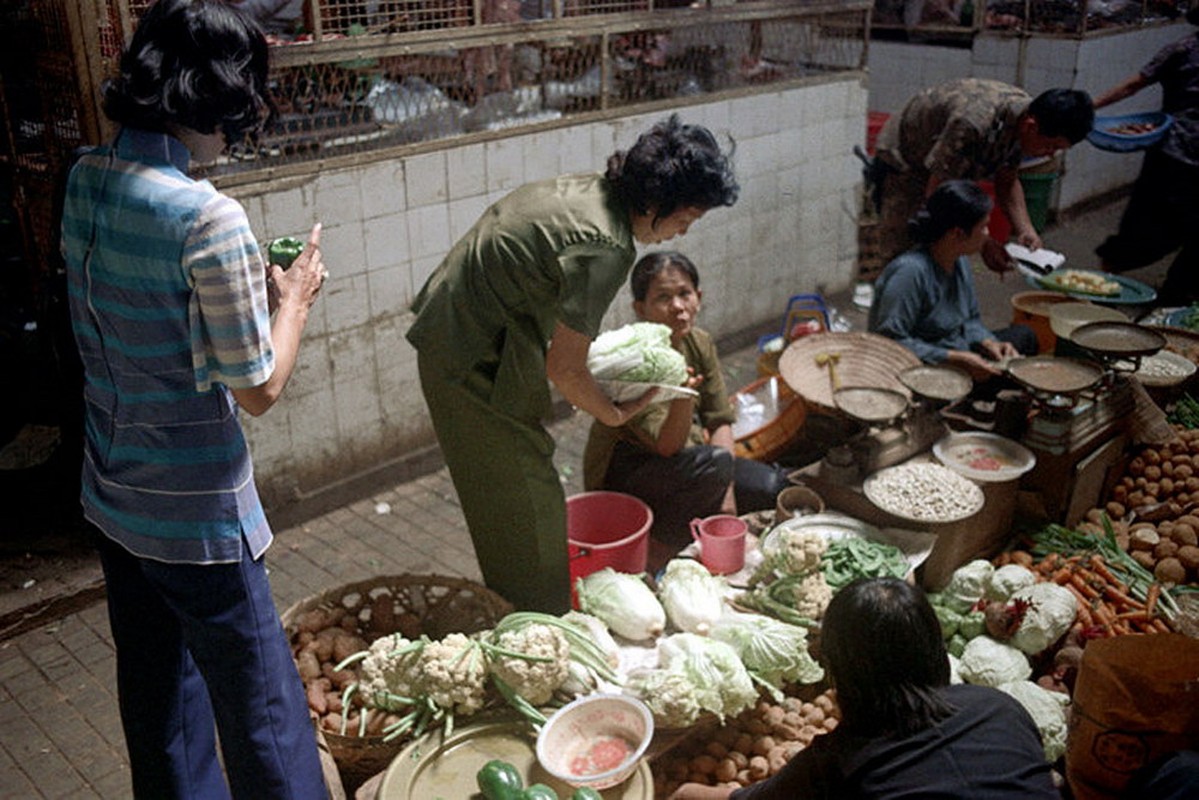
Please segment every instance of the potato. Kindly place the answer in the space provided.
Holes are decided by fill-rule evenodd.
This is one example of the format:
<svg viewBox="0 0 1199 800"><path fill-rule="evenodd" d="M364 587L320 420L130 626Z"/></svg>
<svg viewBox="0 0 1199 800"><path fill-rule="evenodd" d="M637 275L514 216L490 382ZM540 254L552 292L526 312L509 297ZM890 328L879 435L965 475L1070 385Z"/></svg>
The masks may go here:
<svg viewBox="0 0 1199 800"><path fill-rule="evenodd" d="M1148 528L1134 526L1130 533L1130 548L1135 551L1152 551L1160 541L1160 537L1155 528L1151 524Z"/></svg>
<svg viewBox="0 0 1199 800"><path fill-rule="evenodd" d="M321 665L315 653L305 649L296 658L297 669L303 682L307 683L321 677L322 673Z"/></svg>
<svg viewBox="0 0 1199 800"><path fill-rule="evenodd" d="M1105 509L1109 517L1116 519L1124 517L1126 510L1125 506L1118 502L1113 501L1106 504Z"/></svg>
<svg viewBox="0 0 1199 800"><path fill-rule="evenodd" d="M1142 475L1147 465L1146 461L1143 457L1139 456L1130 461L1127 471L1129 475L1134 477Z"/></svg>
<svg viewBox="0 0 1199 800"><path fill-rule="evenodd" d="M764 735L757 738L754 743L752 754L764 756L768 755L770 751L776 747L777 743L773 737L768 735Z"/></svg>
<svg viewBox="0 0 1199 800"><path fill-rule="evenodd" d="M1145 468L1144 477L1147 482L1156 482L1163 476L1159 466L1151 465Z"/></svg>
<svg viewBox="0 0 1199 800"><path fill-rule="evenodd" d="M769 775L769 763L765 756L754 756L750 759L748 769L749 775L752 780L761 780Z"/></svg>
<svg viewBox="0 0 1199 800"><path fill-rule="evenodd" d="M748 754L735 750L733 750L728 753L728 758L733 761L739 771L747 768L749 760Z"/></svg>
<svg viewBox="0 0 1199 800"><path fill-rule="evenodd" d="M1156 565L1156 560L1153 556L1152 551L1139 550L1129 551L1132 558L1145 568L1152 571Z"/></svg>
<svg viewBox="0 0 1199 800"><path fill-rule="evenodd" d="M775 775L783 769L789 760L784 749L781 746L773 748L767 754L768 767L771 775Z"/></svg>
<svg viewBox="0 0 1199 800"><path fill-rule="evenodd" d="M1179 549L1179 545L1171 539L1163 538L1152 550L1154 557L1160 563L1161 560L1174 557L1177 553Z"/></svg>
<svg viewBox="0 0 1199 800"><path fill-rule="evenodd" d="M1163 559L1157 563L1154 569L1154 575L1157 580L1164 584L1173 584L1184 583L1186 580L1186 571L1181 562L1178 558L1171 557Z"/></svg>
<svg viewBox="0 0 1199 800"><path fill-rule="evenodd" d="M1144 461L1146 468L1160 464L1161 456L1159 452L1152 448L1148 448L1140 454Z"/></svg>
<svg viewBox="0 0 1199 800"><path fill-rule="evenodd" d="M705 776L713 775L719 763L718 759L705 753L696 756L691 759L689 763L689 769L692 774L699 774ZM706 778L703 782L707 782Z"/></svg>
<svg viewBox="0 0 1199 800"><path fill-rule="evenodd" d="M1091 524L1100 525L1102 524L1103 514L1104 513L1103 509L1097 508L1092 508L1086 512L1085 517L1086 521Z"/></svg>
<svg viewBox="0 0 1199 800"><path fill-rule="evenodd" d="M1163 477L1159 483L1160 489L1163 496L1169 497L1175 493L1175 484L1174 480L1168 477Z"/></svg>
<svg viewBox="0 0 1199 800"><path fill-rule="evenodd" d="M1176 557L1184 568L1193 571L1199 569L1199 546L1187 545L1179 548Z"/></svg>
<svg viewBox="0 0 1199 800"><path fill-rule="evenodd" d="M718 764L712 776L719 782L723 782L735 781L738 770L737 764L731 758L724 758Z"/></svg>
<svg viewBox="0 0 1199 800"><path fill-rule="evenodd" d="M1188 524L1178 523L1170 530L1170 538L1181 546L1193 546L1199 544L1199 532L1195 528Z"/></svg>
<svg viewBox="0 0 1199 800"><path fill-rule="evenodd" d="M706 745L705 750L706 753L718 759L722 759L728 756L729 749L726 745L718 741L711 741Z"/></svg>

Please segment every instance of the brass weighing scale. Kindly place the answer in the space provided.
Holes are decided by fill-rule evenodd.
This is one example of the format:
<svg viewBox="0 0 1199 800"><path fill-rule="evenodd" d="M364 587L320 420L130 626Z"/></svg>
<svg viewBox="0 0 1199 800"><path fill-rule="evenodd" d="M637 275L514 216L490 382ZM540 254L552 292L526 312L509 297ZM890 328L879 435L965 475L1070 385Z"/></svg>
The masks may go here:
<svg viewBox="0 0 1199 800"><path fill-rule="evenodd" d="M1048 514L1071 526L1099 499L1108 469L1122 456L1126 431L1136 407L1136 396L1129 376L1139 365L1140 357L1154 353L1165 343L1158 334L1134 324L1104 321L1080 326L1071 333L1070 341L1094 356L1094 360L1041 355L1011 360L1006 372L1031 395L1031 407L1027 428L1020 441L1038 457L1036 467L1024 476L1023 485L1037 489Z"/></svg>
<svg viewBox="0 0 1199 800"><path fill-rule="evenodd" d="M953 367L934 365L918 365L899 371L897 378L912 394L911 400L901 392L893 389L861 386L838 388L833 393L834 404L841 412L863 425L864 429L852 437L846 445L850 451L859 476L869 475L879 470L905 461L917 454L927 450L948 431L938 412L942 407L967 395L973 387L972 379L965 373Z"/></svg>

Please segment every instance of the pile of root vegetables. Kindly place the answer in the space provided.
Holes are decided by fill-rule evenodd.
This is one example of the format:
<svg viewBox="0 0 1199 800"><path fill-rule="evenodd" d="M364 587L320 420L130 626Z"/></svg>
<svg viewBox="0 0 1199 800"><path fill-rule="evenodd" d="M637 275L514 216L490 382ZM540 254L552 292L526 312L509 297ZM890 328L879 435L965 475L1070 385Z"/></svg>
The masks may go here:
<svg viewBox="0 0 1199 800"><path fill-rule="evenodd" d="M1199 585L1199 430L1175 424L1176 439L1167 444L1143 448L1130 459L1102 505L1090 510L1077 530L1097 536L1103 536L1106 517L1119 547L1164 586Z"/></svg>
<svg viewBox="0 0 1199 800"><path fill-rule="evenodd" d="M835 729L841 719L833 690L826 690L808 700L789 695L777 704L763 699L710 732L699 732L653 763L655 797L667 797L682 783L739 788L763 780L779 772L791 758L808 746L816 737Z"/></svg>

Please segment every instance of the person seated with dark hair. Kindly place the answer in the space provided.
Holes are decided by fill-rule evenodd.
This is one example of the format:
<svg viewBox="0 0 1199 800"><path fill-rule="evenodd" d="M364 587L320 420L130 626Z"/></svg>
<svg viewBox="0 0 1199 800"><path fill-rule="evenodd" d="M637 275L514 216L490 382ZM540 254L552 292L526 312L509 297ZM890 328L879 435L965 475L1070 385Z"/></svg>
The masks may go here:
<svg viewBox="0 0 1199 800"><path fill-rule="evenodd" d="M637 262L629 276L634 309L639 319L670 326L673 347L684 355L691 375L688 383L700 393L698 397L682 397L650 405L619 428L596 422L592 425L584 455L584 487L589 490L604 489L634 495L648 504L654 513L653 538L671 547L671 555L691 541L688 524L692 518L717 513L729 514L773 508L779 491L789 484L781 467L734 456L733 413L717 353L709 334L695 325L702 299L698 271L692 261L680 253L668 251L646 255Z"/></svg>
<svg viewBox="0 0 1199 800"><path fill-rule="evenodd" d="M1017 700L996 689L963 684L949 685L949 664L937 618L922 590L897 578L874 578L855 581L834 595L824 616L820 641L821 657L836 693L842 721L834 731L817 737L772 778L740 789L684 784L671 795L672 800L766 800L923 797L971 800L1060 800L1035 722Z"/></svg>
<svg viewBox="0 0 1199 800"><path fill-rule="evenodd" d="M1017 356L1037 354L1036 334L1030 327L1017 324L993 333L982 324L969 256L978 253L989 235L988 218L993 203L987 194L973 181L956 180L943 183L932 193L924 207L911 222L912 238L919 244L890 262L876 283L876 297L868 316L868 331L892 338L929 364L947 363L965 370L978 381L1001 374L998 362Z"/></svg>
<svg viewBox="0 0 1199 800"><path fill-rule="evenodd" d="M879 134L876 160L881 168L880 244L883 260L888 261L911 247L906 223L938 186L947 179L994 180L996 198L1012 224L1013 238L1034 251L1043 244L1031 221L1017 171L1023 158L1050 156L1081 141L1093 127L1094 111L1090 95L1079 90L1053 88L1032 99L1023 89L993 80L969 78L953 80L925 90L912 97L900 112L890 117ZM987 238L982 249L983 262L992 270L1005 271L1012 266L1002 244Z"/></svg>

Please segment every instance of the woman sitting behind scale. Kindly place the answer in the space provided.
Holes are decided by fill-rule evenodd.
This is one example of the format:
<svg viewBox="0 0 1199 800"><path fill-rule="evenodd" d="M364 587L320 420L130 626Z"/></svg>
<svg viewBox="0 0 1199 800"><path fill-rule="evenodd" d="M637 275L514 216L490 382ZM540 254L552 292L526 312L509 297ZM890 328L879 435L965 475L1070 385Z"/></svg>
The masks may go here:
<svg viewBox="0 0 1199 800"><path fill-rule="evenodd" d="M869 312L868 330L892 338L912 351L925 363L954 365L968 372L978 382L1001 374L1000 362L1021 355L1037 354L1036 334L1027 326L1017 324L993 333L982 324L969 257L980 252L989 235L987 222L993 204L989 196L973 181L953 180L942 183L929 197L924 208L909 222L911 235L918 245L890 261L875 285L876 298Z"/></svg>

